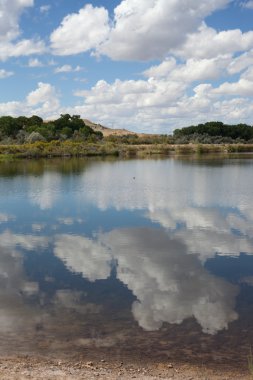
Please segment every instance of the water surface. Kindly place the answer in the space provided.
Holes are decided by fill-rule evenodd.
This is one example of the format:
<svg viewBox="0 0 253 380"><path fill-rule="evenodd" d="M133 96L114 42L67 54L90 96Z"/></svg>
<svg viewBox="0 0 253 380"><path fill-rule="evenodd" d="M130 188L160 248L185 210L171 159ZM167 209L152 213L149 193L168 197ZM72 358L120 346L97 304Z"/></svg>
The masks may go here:
<svg viewBox="0 0 253 380"><path fill-rule="evenodd" d="M20 161L0 164L0 295L1 309L0 318L1 354L40 352L55 355L60 353L99 352L121 356L153 358L187 361L244 364L253 341L253 175L253 158L239 156L234 158L198 159L170 159L115 161L85 160Z"/></svg>

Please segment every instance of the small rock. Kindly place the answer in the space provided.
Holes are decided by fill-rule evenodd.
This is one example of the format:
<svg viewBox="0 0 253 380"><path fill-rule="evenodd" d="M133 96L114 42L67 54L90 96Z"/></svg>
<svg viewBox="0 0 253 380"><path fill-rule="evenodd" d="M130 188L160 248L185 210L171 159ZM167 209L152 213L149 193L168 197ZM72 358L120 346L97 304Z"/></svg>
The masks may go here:
<svg viewBox="0 0 253 380"><path fill-rule="evenodd" d="M86 363L85 367L90 368L94 366L94 363L90 361Z"/></svg>

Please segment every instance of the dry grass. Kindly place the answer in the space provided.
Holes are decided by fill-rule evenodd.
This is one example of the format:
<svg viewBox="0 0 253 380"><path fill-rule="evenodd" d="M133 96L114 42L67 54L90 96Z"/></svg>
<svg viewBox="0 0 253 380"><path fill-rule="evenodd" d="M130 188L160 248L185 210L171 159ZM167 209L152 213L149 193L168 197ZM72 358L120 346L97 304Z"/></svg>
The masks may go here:
<svg viewBox="0 0 253 380"><path fill-rule="evenodd" d="M149 157L155 155L162 155L166 156L171 155L187 155L192 154L196 155L220 153L221 154L253 152L253 144L187 144L181 145L165 144L120 144L116 142L104 141L95 143L66 141L53 141L49 142L38 142L26 144L14 145L16 144L6 145L0 145L0 158L4 159L8 157L13 158L17 157L26 158L53 157L57 157L68 156L72 157L87 156L110 156L133 157Z"/></svg>

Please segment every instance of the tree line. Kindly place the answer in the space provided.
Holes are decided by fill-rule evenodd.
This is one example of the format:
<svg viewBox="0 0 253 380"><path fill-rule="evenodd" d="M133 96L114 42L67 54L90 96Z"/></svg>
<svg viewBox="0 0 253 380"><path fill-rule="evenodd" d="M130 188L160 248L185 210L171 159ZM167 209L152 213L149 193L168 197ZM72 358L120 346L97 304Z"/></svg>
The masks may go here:
<svg viewBox="0 0 253 380"><path fill-rule="evenodd" d="M64 140L68 139L77 140L89 140L94 141L101 140L103 136L102 132L97 132L85 124L79 115L62 114L58 119L51 121L44 121L41 117L34 115L30 117L20 116L19 117L5 116L0 117L0 141L14 141L20 143L41 141Z"/></svg>
<svg viewBox="0 0 253 380"><path fill-rule="evenodd" d="M199 124L195 126L184 127L184 128L174 130L173 136L176 141L184 140L208 143L230 142L235 141L253 141L253 126L245 124L228 125L221 122L216 121L212 121L204 124Z"/></svg>
<svg viewBox="0 0 253 380"><path fill-rule="evenodd" d="M0 117L0 140L1 144L16 144L31 143L39 141L49 142L55 140L66 141L64 140L95 142L102 140L109 143L133 145L150 144L185 144L190 143L213 144L243 142L248 142L253 143L253 126L245 124L228 125L218 121L213 121L202 124L195 125L174 130L173 135L154 135L150 134L139 136L137 134L117 136L113 135L103 138L103 132L95 131L84 122L79 115L62 114L58 119L50 121L44 121L41 117L34 115L30 117L20 116L19 117L5 116Z"/></svg>

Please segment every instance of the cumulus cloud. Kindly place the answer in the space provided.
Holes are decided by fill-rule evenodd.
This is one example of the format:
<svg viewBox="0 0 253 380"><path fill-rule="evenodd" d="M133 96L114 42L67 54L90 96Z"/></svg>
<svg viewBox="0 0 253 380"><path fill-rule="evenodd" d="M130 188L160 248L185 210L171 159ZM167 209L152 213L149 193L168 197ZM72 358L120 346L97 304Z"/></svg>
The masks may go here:
<svg viewBox="0 0 253 380"><path fill-rule="evenodd" d="M114 9L114 24L110 32L109 37L100 48L99 51L113 59L120 60L147 60L161 58L165 56L170 50L179 46L185 39L186 35L195 31L203 19L214 11L228 4L228 1L220 0L196 2L197 1L179 2L169 2L165 0L142 0L137 2L133 0L124 0Z"/></svg>
<svg viewBox="0 0 253 380"><path fill-rule="evenodd" d="M253 81L242 78L239 81L234 83L226 82L222 84L217 88L212 91L216 94L227 95L245 96L248 97L253 95Z"/></svg>
<svg viewBox="0 0 253 380"><path fill-rule="evenodd" d="M42 67L45 65L37 58L32 58L34 59L30 59L28 63L28 67Z"/></svg>
<svg viewBox="0 0 253 380"><path fill-rule="evenodd" d="M37 88L29 93L24 101L13 101L4 103L0 103L0 115L6 115L19 116L22 114L26 114L27 116L31 116L35 114L39 115L44 118L59 117L60 112L60 108L59 95L56 90L55 87L48 83L39 82Z"/></svg>
<svg viewBox="0 0 253 380"><path fill-rule="evenodd" d="M23 40L12 42L19 37L20 33L19 25L18 21L21 14L25 8L30 7L34 5L34 0L19 0L5 1L1 0L0 5L0 60L4 60L10 57L17 57L23 55L29 55L37 53L41 53L45 51L45 45L43 41L39 40L32 40L21 39Z"/></svg>
<svg viewBox="0 0 253 380"><path fill-rule="evenodd" d="M0 60L6 60L7 58L23 56L27 56L35 54L41 54L45 52L47 50L43 41L39 40L30 40L24 39L17 42L4 42L0 44Z"/></svg>
<svg viewBox="0 0 253 380"><path fill-rule="evenodd" d="M14 75L14 73L10 71L6 71L5 69L0 69L0 79L3 79Z"/></svg>
<svg viewBox="0 0 253 380"><path fill-rule="evenodd" d="M183 64L176 64L176 60L172 58L167 59L158 65L157 66L153 66L144 72L144 75L148 77L162 78L169 81L173 80L178 82L191 83L195 81L199 81L216 79L220 77L225 71L228 65L231 61L231 57L228 55L221 55L214 58L208 59L197 59L193 58L188 60Z"/></svg>
<svg viewBox="0 0 253 380"><path fill-rule="evenodd" d="M38 88L30 93L29 94L27 97L27 104L33 106L44 102L48 100L48 98L52 96L53 90L50 84L39 82L38 84Z"/></svg>
<svg viewBox="0 0 253 380"><path fill-rule="evenodd" d="M75 54L87 51L91 49L95 50L97 54L104 54L115 60L149 60L163 57L172 49L177 47L182 44L187 34L195 31L201 23L203 19L214 11L227 5L229 0L213 0L198 2L194 1L182 2L170 2L163 0L140 0L137 2L134 0L123 0L114 10L114 15L113 20L109 20L108 12L104 7L96 8L89 4L84 7L76 14L71 14L65 17L60 25L51 35L51 45L55 54L64 55Z"/></svg>
<svg viewBox="0 0 253 380"><path fill-rule="evenodd" d="M73 72L77 72L81 71L82 68L79 66L73 67L70 65L67 64L56 68L54 72L57 73L64 73Z"/></svg>
<svg viewBox="0 0 253 380"><path fill-rule="evenodd" d="M199 29L196 33L189 34L184 44L173 51L175 54L185 59L193 58L206 59L210 58L214 58L222 54L233 54L237 52L240 52L251 49L253 46L253 31L246 32L244 33L239 29L223 31L219 32L203 23ZM208 44L206 43L208 40Z"/></svg>
<svg viewBox="0 0 253 380"><path fill-rule="evenodd" d="M228 67L228 73L233 75L234 74L239 73L245 69L251 66L252 66L253 58L253 50L250 50L246 52L242 54L241 54L235 58L231 61Z"/></svg>
<svg viewBox="0 0 253 380"><path fill-rule="evenodd" d="M138 131L156 131L155 127L161 132L169 133L173 129L195 123L205 122L209 120L221 120L228 123L252 122L251 84L253 79L253 70L250 64L250 52L248 56L235 58L230 54L221 54L211 58L189 58L184 63L180 63L174 58L168 57L158 65L152 66L143 72L144 79L122 81L118 79L111 83L101 79L90 90L76 91L74 95L83 97L84 101L77 106L73 107L74 113L80 114L97 121L109 126L113 124L124 128L127 124L130 129ZM233 83L230 77L236 72L242 72L238 82ZM218 80L222 83L215 88L210 82L214 80Z"/></svg>
<svg viewBox="0 0 253 380"><path fill-rule="evenodd" d="M102 7L94 7L90 4L88 4L76 14L71 14L65 17L59 27L52 33L50 38L53 51L55 55L67 55L81 53L97 47L100 43L106 39L109 31L109 18L107 10Z"/></svg>
<svg viewBox="0 0 253 380"><path fill-rule="evenodd" d="M143 78L135 80L115 80L111 82L101 79L90 88L74 90L75 95L84 99L69 107L61 107L55 88L48 83L39 84L35 92L45 99L44 90L48 96L48 100L37 105L33 100L36 96L33 90L23 102L10 102L0 104L0 113L15 115L25 112L29 115L38 113L41 117L50 118L57 117L61 113L79 114L83 117L108 126L127 127L137 132L170 133L176 128L215 119L228 123L252 123L251 85L253 80L252 57L253 31L244 33L238 30L217 31L203 23L204 18L215 10L227 5L230 1L216 0L200 2L192 1L186 3L161 0L136 1L124 0L114 9L114 17L111 21L105 8L86 5L77 13L70 14L63 19L61 25L51 34L51 46L53 53L61 55L75 54L90 50L95 54L104 54L113 59L134 60L165 59L146 69L143 74ZM9 40L0 45L0 59L25 54L35 54L41 52L45 47L41 40L23 40L15 42ZM64 64L55 68L54 73L70 73L80 71L82 67ZM43 64L36 58L29 61L29 67L38 67ZM220 84L215 86L209 83L215 80ZM240 73L240 78L230 77Z"/></svg>
<svg viewBox="0 0 253 380"><path fill-rule="evenodd" d="M5 1L1 0L0 5L0 41L11 40L19 35L19 31L18 20L20 15L25 8L33 6L34 2L33 0L19 0Z"/></svg>
<svg viewBox="0 0 253 380"><path fill-rule="evenodd" d="M40 6L40 12L44 14L49 12L51 8L51 5L47 4L48 5L44 5Z"/></svg>

